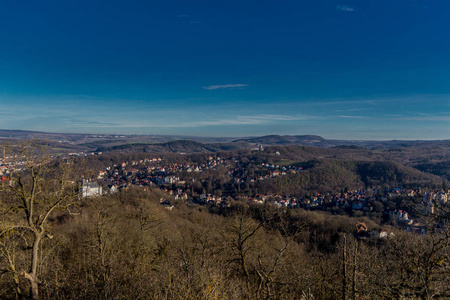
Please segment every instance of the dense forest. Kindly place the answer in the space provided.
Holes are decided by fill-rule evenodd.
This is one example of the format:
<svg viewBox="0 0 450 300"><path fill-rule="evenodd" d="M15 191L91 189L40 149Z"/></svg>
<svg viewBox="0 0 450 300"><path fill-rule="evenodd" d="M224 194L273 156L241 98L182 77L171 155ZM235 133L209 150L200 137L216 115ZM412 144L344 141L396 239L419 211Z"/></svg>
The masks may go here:
<svg viewBox="0 0 450 300"><path fill-rule="evenodd" d="M237 203L216 213L178 203L171 212L158 204L161 194L157 191L145 194L137 189L117 195L85 200L69 211L56 211L48 221L47 234L42 240L39 250L39 263L36 271L39 275L39 296L44 299L82 298L87 299L338 299L449 298L448 233L422 236L393 230L395 236L384 239L357 237L355 224L365 220L369 230L376 230L378 226L369 220L329 215L316 212L276 210L271 207L251 207ZM28 295L29 283L21 272L27 271L30 264L29 249L34 239L26 232L11 231L2 235L2 263L4 270L1 279L1 298L12 299Z"/></svg>

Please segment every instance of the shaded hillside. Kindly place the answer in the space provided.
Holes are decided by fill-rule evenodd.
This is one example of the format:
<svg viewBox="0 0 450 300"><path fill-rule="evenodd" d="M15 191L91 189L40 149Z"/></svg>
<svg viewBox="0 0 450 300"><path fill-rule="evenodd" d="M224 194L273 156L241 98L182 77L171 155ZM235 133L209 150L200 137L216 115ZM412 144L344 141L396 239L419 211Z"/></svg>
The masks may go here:
<svg viewBox="0 0 450 300"><path fill-rule="evenodd" d="M376 186L380 185L393 186L414 186L438 184L442 181L439 177L431 174L422 172L414 168L402 165L396 162L388 161L375 161L373 162L361 162L357 163L357 172L363 182L368 186Z"/></svg>
<svg viewBox="0 0 450 300"><path fill-rule="evenodd" d="M394 161L400 164L433 174L449 178L450 174L450 147L435 147L431 145L420 147L395 148L379 150L371 150L357 146L340 146L329 148L312 147L295 145L290 145L286 146L271 146L266 148L266 153L270 153L279 152L281 158L291 160L308 160L316 158L321 159L346 160L355 161Z"/></svg>
<svg viewBox="0 0 450 300"><path fill-rule="evenodd" d="M160 152L176 152L181 153L204 152L214 152L219 150L220 148L218 147L187 140L180 140L176 141L170 142L154 145L155 149L163 149L165 150ZM153 150L152 146L146 147L146 151Z"/></svg>
<svg viewBox="0 0 450 300"><path fill-rule="evenodd" d="M337 192L345 188L356 189L371 187L390 187L394 186L403 187L410 187L429 186L442 183L442 179L438 176L422 172L416 169L402 165L398 163L389 161L356 162L352 161L320 160L312 160L302 164L308 168L298 173L285 176L280 176L268 182L263 182L258 185L263 192L276 191L282 194L303 195L309 191L317 191L322 193L331 192Z"/></svg>
<svg viewBox="0 0 450 300"><path fill-rule="evenodd" d="M233 142L244 142L256 144L271 145L303 145L308 146L327 147L334 146L323 138L319 136L313 135L304 135L294 136L286 135L282 136L278 135L267 135L269 136L256 137L252 138L240 139Z"/></svg>
<svg viewBox="0 0 450 300"><path fill-rule="evenodd" d="M268 144L272 145L277 144L289 144L290 140L285 137L277 135L267 135L269 136L255 137L256 138L240 139L232 142L244 142L251 143Z"/></svg>
<svg viewBox="0 0 450 300"><path fill-rule="evenodd" d="M444 177L448 180L450 180L450 161L441 161L439 162L431 162L418 164L414 166L417 169L421 171L433 174Z"/></svg>
<svg viewBox="0 0 450 300"><path fill-rule="evenodd" d="M221 143L213 144L204 144L193 141L187 140L178 140L169 142L156 144L140 143L133 143L121 145L111 146L99 146L97 151L114 152L133 152L156 153L188 153L211 152L223 151L236 150L247 147L247 145L242 143L234 144Z"/></svg>
<svg viewBox="0 0 450 300"><path fill-rule="evenodd" d="M351 162L335 161L314 161L309 162L310 168L295 174L285 176L281 176L273 180L271 184L264 182L260 184L262 190L268 189L277 191L282 194L286 194L303 196L307 191L317 191L322 193L339 191L345 188L363 188L364 184L361 180L357 173L357 168L355 164Z"/></svg>

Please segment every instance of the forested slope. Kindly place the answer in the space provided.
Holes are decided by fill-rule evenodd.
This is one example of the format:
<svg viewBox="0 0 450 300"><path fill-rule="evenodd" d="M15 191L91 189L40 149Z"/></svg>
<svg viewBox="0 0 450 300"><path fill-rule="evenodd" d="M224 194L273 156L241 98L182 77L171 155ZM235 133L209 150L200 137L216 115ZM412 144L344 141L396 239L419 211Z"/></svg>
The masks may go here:
<svg viewBox="0 0 450 300"><path fill-rule="evenodd" d="M49 235L43 243L40 270L41 299L66 299L71 298L102 299L299 299L306 297L317 299L332 299L354 296L360 299L385 299L401 297L418 298L434 295L448 296L448 265L439 258L448 255L448 248L434 247L430 236L417 236L396 232L395 238L381 240L376 238L361 240L354 237L356 222L365 221L369 229L377 229L377 225L366 219L357 219L314 212L277 210L270 206L249 206L238 203L223 208L218 216L196 206L190 207L180 202L171 210L164 209L158 202L168 196L158 191L147 193L137 188L114 195L83 200L75 210L58 212L50 220ZM0 298L15 299L15 288L20 288L22 296L28 294L27 282L17 273L18 283L14 283L14 273L9 271L0 276ZM16 246L14 262L18 272L27 265L27 249L20 240L8 247ZM449 243L444 238L434 242ZM341 273L344 265L348 273ZM430 276L426 282L422 276Z"/></svg>

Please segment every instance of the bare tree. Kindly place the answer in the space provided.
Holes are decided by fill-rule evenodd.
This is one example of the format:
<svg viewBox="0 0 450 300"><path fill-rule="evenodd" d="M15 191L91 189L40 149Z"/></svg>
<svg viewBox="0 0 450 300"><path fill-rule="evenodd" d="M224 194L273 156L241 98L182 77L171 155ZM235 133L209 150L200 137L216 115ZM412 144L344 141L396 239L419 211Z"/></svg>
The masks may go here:
<svg viewBox="0 0 450 300"><path fill-rule="evenodd" d="M49 221L52 214L57 210L67 208L75 202L77 198L76 180L73 178L74 172L70 172L73 166L70 162L66 161L53 162L46 153L44 146L37 142L31 142L26 144L10 148L6 160L9 173L9 182L2 187L0 196L3 204L1 208L0 236L2 243L0 243L1 252L8 262L8 270L14 274L13 276L16 283L16 295L21 298L22 292L20 288L18 274L27 279L31 287L30 292L32 299L39 299L39 286L40 258L42 245L45 238L52 238L49 231ZM20 265L21 270L17 269L18 264L12 255L17 249L12 249L9 242L7 248L4 242L7 238L17 241L21 240L22 248L28 255L25 265Z"/></svg>
<svg viewBox="0 0 450 300"><path fill-rule="evenodd" d="M232 251L232 255L233 259L230 261L237 263L243 276L248 281L249 277L249 273L247 265L247 257L249 253L255 246L256 239L255 239L257 232L261 229L264 224L263 222L256 222L251 219L245 215L245 212L240 212L233 219L230 225L227 229L231 236L230 241L230 248Z"/></svg>

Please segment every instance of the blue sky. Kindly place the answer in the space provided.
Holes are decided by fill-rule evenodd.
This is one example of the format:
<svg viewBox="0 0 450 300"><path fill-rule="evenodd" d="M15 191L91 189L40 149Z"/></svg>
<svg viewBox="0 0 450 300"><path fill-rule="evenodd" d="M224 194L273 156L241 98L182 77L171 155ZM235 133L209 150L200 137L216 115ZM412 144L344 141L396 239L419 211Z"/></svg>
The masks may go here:
<svg viewBox="0 0 450 300"><path fill-rule="evenodd" d="M386 0L248 1L244 0L86 1L0 1L0 128L81 133L158 134L208 136L249 136L271 134L317 134L327 138L350 139L450 139L450 0Z"/></svg>

